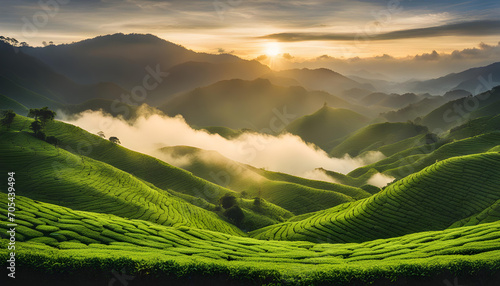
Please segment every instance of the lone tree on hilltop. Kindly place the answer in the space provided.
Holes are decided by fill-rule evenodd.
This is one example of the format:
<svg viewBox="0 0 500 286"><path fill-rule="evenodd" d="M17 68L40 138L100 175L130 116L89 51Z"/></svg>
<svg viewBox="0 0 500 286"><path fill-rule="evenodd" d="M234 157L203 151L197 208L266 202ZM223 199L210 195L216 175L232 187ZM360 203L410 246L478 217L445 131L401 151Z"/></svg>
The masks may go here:
<svg viewBox="0 0 500 286"><path fill-rule="evenodd" d="M121 144L120 140L116 137L114 136L113 136L109 138L109 141L115 144Z"/></svg>
<svg viewBox="0 0 500 286"><path fill-rule="evenodd" d="M105 138L105 135L103 131L100 131L96 134L99 136L103 138Z"/></svg>
<svg viewBox="0 0 500 286"><path fill-rule="evenodd" d="M14 119L16 115L13 110L8 110L3 112L4 117L1 119L0 123L10 129L10 126Z"/></svg>

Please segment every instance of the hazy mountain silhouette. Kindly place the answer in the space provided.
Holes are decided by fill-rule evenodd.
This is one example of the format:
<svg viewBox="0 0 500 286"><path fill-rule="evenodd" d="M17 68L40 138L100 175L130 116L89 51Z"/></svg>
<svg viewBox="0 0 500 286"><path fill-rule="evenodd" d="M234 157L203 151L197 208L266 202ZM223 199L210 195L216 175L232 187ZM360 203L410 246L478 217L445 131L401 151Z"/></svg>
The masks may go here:
<svg viewBox="0 0 500 286"><path fill-rule="evenodd" d="M267 67L255 61L247 61L232 55L226 54L215 55L215 54L198 53L149 34L114 34L94 38L75 43L62 45L53 45L41 48L25 47L21 51L36 57L60 73L79 83L113 82L129 90L136 86L142 86L144 77L149 74L148 68L163 74L158 86L149 91L145 102L154 105L159 104L168 96L179 92L186 91L222 80L235 78L254 79L271 70Z"/></svg>
<svg viewBox="0 0 500 286"><path fill-rule="evenodd" d="M302 87L284 87L275 85L266 79L260 79L249 81L236 79L232 80L222 81L206 87L196 89L176 97L158 108L171 116L179 114L183 115L188 123L198 126L224 126L237 129L242 128L250 128L256 130L269 127L274 124L282 128L295 119L318 110L324 103L337 108L357 108L353 105L342 99L322 91L308 91ZM283 110L293 115L283 122L277 113L283 114ZM272 118L277 118L278 122L271 122Z"/></svg>
<svg viewBox="0 0 500 286"><path fill-rule="evenodd" d="M17 50L7 44L0 42L0 82L0 93L12 98L29 107L32 105L41 103L44 104L54 105L52 101L60 103L79 103L92 98L99 98L112 99L116 98L125 91L115 84L112 83L100 82L96 84L79 84L54 71L48 66L39 60L31 56L26 54L21 50ZM79 68L73 67L76 71Z"/></svg>

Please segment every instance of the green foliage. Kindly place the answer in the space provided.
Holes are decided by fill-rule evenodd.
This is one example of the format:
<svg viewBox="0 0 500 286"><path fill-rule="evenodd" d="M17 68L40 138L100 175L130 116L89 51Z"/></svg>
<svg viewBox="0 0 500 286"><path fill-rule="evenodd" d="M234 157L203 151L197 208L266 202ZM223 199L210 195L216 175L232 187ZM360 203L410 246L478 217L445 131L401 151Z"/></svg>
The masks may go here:
<svg viewBox="0 0 500 286"><path fill-rule="evenodd" d="M237 205L232 205L232 206L226 209L223 214L227 218L237 226L240 226L245 216L241 208Z"/></svg>
<svg viewBox="0 0 500 286"><path fill-rule="evenodd" d="M411 123L380 123L367 126L351 134L338 145L329 152L332 156L340 157L348 154L351 156L356 156L364 152L376 150L383 146L392 144L410 138L428 133L425 127Z"/></svg>
<svg viewBox="0 0 500 286"><path fill-rule="evenodd" d="M46 123L54 119L57 113L51 110L47 108L49 107L42 107L44 108L36 109L31 109L29 110L28 117L34 118L36 120L34 121L39 121L42 127L45 127Z"/></svg>
<svg viewBox="0 0 500 286"><path fill-rule="evenodd" d="M383 190L368 198L315 213L301 220L270 226L251 232L251 236L260 239L293 240L306 240L314 242L329 242L336 243L359 242L383 238L395 237L411 233L432 230L442 230L472 215L482 217L487 209L500 199L500 195L498 191L499 179L495 174L500 173L500 153L484 153L475 155L456 157L435 163L419 172L402 179L390 185ZM497 216L492 213L496 208L486 212L491 214L491 219ZM480 223L480 219L475 222Z"/></svg>
<svg viewBox="0 0 500 286"><path fill-rule="evenodd" d="M185 227L173 227L163 226L141 220L132 220L110 215L72 210L18 196L16 200L21 212L31 209L39 209L34 218L44 218L39 215L43 212L55 214L58 218L52 223L60 229L36 226L41 232L16 237L16 257L22 264L21 271L28 271L33 275L48 273L44 278L74 276L89 271L100 281L114 269L126 269L126 273L135 277L135 283L152 278L165 280L168 276L170 282L202 281L206 282L228 281L264 284L296 284L300 285L321 284L350 285L355 281L361 285L403 277L410 279L421 277L430 278L443 273L454 276L481 274L482 279L490 279L491 275L500 270L500 221L495 222L443 230L416 233L394 238L376 240L359 243L340 244L259 240ZM91 221L123 229L123 234L104 227L95 229L99 234L94 238L86 237L93 234L86 228L81 228L80 222ZM7 194L0 193L0 212L6 212ZM7 237L0 240L0 255L7 255ZM65 233L70 240L60 241L55 234Z"/></svg>
<svg viewBox="0 0 500 286"><path fill-rule="evenodd" d="M224 209L228 209L232 207L237 204L237 198L233 195L229 193L227 194L226 194L219 199L219 201L221 205Z"/></svg>
<svg viewBox="0 0 500 286"><path fill-rule="evenodd" d="M12 123L16 115L13 110L8 110L3 112L3 118L0 120L0 124L4 126L7 126L7 128L10 128L10 126Z"/></svg>
<svg viewBox="0 0 500 286"><path fill-rule="evenodd" d="M109 141L115 144L121 144L120 140L116 137L114 136L113 136L109 138Z"/></svg>

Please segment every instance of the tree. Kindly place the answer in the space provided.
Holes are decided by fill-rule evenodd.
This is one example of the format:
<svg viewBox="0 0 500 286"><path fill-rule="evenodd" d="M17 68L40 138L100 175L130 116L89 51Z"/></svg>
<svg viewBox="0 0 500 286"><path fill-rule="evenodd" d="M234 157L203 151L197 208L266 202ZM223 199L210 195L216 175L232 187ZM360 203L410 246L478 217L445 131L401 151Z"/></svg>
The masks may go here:
<svg viewBox="0 0 500 286"><path fill-rule="evenodd" d="M96 134L99 136L103 138L105 138L105 135L103 131L100 131Z"/></svg>
<svg viewBox="0 0 500 286"><path fill-rule="evenodd" d="M237 226L240 226L245 216L242 210L238 205L235 205L229 208L224 212L224 216L227 218Z"/></svg>
<svg viewBox="0 0 500 286"><path fill-rule="evenodd" d="M121 144L120 140L116 137L113 136L109 138L109 141L115 144Z"/></svg>
<svg viewBox="0 0 500 286"><path fill-rule="evenodd" d="M227 193L229 194L226 194L222 197L219 199L219 203L221 204L224 209L228 209L237 204L237 200L235 196L231 194Z"/></svg>
<svg viewBox="0 0 500 286"><path fill-rule="evenodd" d="M46 138L46 142L55 146L56 148L59 142L59 140L54 136L49 136Z"/></svg>
<svg viewBox="0 0 500 286"><path fill-rule="evenodd" d="M10 126L14 119L16 115L13 110L8 110L4 112L4 117L0 120L1 125L7 126L7 128L10 128Z"/></svg>
<svg viewBox="0 0 500 286"><path fill-rule="evenodd" d="M40 122L41 121L36 120L32 122L30 126L30 128L34 133L36 138L37 137L38 139L38 135L41 133L43 133L42 130L43 128Z"/></svg>
<svg viewBox="0 0 500 286"><path fill-rule="evenodd" d="M29 110L28 117L34 118L36 122L38 119L42 125L42 127L46 127L45 126L48 121L52 121L55 117L57 113L51 110L47 108L49 107L44 107L40 109L31 109Z"/></svg>

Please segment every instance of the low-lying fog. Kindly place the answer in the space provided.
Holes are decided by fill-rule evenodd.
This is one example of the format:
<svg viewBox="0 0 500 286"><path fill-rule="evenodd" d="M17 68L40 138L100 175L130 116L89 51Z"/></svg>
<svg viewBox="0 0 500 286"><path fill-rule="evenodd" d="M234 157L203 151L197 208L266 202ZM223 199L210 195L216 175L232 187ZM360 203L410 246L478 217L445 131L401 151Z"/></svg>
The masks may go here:
<svg viewBox="0 0 500 286"><path fill-rule="evenodd" d="M210 134L202 130L196 130L189 126L181 116L169 117L164 115L144 113L132 122L117 118L99 111L86 111L74 116L63 116L63 121L80 127L94 134L102 130L107 138L114 136L118 137L124 147L162 159L175 166L177 162L168 162L167 156L157 150L163 147L185 145L207 150L214 150L226 157L235 161L270 170L286 173L311 179L334 182L332 178L316 168L321 168L345 174L357 168L382 159L386 156L379 152L370 152L362 157L351 158L347 155L342 158L330 158L327 153L311 144L305 143L300 137L289 134L281 134L276 136L253 133L245 133L235 139L227 139L217 134ZM393 179L381 175L370 179L371 183L378 186L384 186Z"/></svg>

